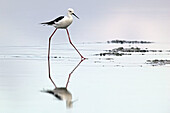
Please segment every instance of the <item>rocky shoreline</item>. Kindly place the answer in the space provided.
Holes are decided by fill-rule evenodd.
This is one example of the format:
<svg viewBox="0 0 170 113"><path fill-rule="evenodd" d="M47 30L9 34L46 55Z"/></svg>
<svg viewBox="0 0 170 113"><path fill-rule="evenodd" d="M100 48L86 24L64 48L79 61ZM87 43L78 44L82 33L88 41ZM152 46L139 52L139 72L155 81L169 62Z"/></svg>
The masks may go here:
<svg viewBox="0 0 170 113"><path fill-rule="evenodd" d="M107 41L107 43L113 43L124 44L128 43L126 44L148 44L153 43L155 42L145 41L133 41L119 40L110 40L112 41Z"/></svg>
<svg viewBox="0 0 170 113"><path fill-rule="evenodd" d="M104 50L107 52L100 53L95 55L103 56L108 55L120 56L125 55L132 55L132 53L141 53L141 55L144 55L144 53L149 52L170 52L170 50L162 51L164 50L150 50L146 48L144 49L137 47L123 48L125 47L117 47L119 48L115 48L111 50Z"/></svg>

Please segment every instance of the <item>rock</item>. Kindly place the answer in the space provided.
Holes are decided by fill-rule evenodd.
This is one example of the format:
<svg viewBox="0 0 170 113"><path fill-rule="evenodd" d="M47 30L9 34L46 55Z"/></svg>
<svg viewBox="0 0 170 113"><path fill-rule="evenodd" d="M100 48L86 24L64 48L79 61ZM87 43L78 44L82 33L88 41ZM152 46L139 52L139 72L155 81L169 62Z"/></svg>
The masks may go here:
<svg viewBox="0 0 170 113"><path fill-rule="evenodd" d="M133 41L119 40L110 40L112 41L107 41L107 43L118 43L122 44L126 43L133 44L149 44L154 42L146 41Z"/></svg>
<svg viewBox="0 0 170 113"><path fill-rule="evenodd" d="M151 64L153 66L159 66L163 65L170 64L170 60L164 60L160 59L162 60L154 59L156 60L148 60L147 59L146 64Z"/></svg>

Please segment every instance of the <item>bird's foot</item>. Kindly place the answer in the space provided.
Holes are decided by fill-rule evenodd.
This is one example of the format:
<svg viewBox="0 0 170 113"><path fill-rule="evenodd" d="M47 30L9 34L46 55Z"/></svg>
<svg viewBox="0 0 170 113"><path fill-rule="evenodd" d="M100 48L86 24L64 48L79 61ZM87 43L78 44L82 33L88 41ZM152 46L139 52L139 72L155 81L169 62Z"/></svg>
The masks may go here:
<svg viewBox="0 0 170 113"><path fill-rule="evenodd" d="M89 58L86 58L82 56L81 55L81 60L85 60Z"/></svg>

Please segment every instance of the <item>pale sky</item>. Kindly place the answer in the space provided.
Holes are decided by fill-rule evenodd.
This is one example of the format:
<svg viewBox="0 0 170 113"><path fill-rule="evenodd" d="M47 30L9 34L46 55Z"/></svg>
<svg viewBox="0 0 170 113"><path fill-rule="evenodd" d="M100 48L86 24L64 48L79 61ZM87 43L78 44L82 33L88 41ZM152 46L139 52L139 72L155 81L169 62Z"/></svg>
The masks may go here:
<svg viewBox="0 0 170 113"><path fill-rule="evenodd" d="M79 20L75 17L72 24L69 28L72 40L76 43L81 42L96 42L111 40L115 39L138 40L147 40L159 42L170 42L170 0L106 0L102 1L96 0L87 0L85 1L75 0L19 0L11 1L13 0L0 0L0 46L11 46L15 45L19 46L26 45L43 45L47 44L49 35L53 32L54 28L52 27L46 27L39 24L40 23L46 21L52 20L61 15L66 15L68 8L73 8L75 12L80 18ZM58 30L54 36L53 42L56 43L68 42L67 36L65 30Z"/></svg>

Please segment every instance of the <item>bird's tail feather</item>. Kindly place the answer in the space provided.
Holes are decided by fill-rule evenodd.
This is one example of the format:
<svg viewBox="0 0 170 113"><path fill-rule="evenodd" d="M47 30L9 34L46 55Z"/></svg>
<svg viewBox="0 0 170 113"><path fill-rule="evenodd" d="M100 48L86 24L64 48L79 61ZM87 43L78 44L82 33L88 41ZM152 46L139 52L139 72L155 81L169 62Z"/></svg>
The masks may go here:
<svg viewBox="0 0 170 113"><path fill-rule="evenodd" d="M48 22L44 22L39 24L46 25L53 25L55 23L52 21Z"/></svg>
<svg viewBox="0 0 170 113"><path fill-rule="evenodd" d="M51 90L43 90L45 89L41 90L41 92L52 94L53 94L55 93Z"/></svg>

